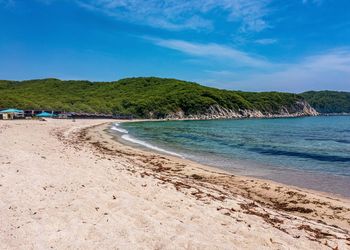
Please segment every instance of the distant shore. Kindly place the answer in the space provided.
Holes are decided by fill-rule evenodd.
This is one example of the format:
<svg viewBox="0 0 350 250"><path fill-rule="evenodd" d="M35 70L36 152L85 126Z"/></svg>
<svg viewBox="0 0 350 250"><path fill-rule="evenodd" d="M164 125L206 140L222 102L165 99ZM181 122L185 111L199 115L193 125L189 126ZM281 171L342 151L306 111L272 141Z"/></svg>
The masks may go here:
<svg viewBox="0 0 350 250"><path fill-rule="evenodd" d="M322 113L324 114L319 114L322 116L350 116L350 113Z"/></svg>
<svg viewBox="0 0 350 250"><path fill-rule="evenodd" d="M107 131L111 121L101 120L57 120L49 119L45 121L24 120L10 121L0 121L0 135L7 140L0 140L2 151L0 158L1 167L0 172L0 203L2 227L0 231L0 248L111 248L174 249L221 249L225 248L256 249L347 249L350 245L349 233L350 227L350 200L329 197L329 195L254 178L238 176L176 157L146 151L117 142Z"/></svg>

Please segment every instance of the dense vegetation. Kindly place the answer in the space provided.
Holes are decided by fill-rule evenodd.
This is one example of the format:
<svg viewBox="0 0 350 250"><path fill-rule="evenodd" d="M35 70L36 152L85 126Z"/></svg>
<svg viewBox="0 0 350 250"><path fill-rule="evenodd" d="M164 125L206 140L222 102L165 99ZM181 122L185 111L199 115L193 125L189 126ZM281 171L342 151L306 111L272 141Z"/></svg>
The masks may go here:
<svg viewBox="0 0 350 250"><path fill-rule="evenodd" d="M311 106L315 108L318 112L323 113L350 113L350 92L323 91L310 91L302 94L303 97L308 101Z"/></svg>
<svg viewBox="0 0 350 250"><path fill-rule="evenodd" d="M278 113L284 107L291 112L296 112L295 103L304 98L295 94L272 92L256 93L222 90L202 86L198 84L172 79L151 78L132 78L124 79L114 82L65 81L54 79L33 80L20 82L12 81L0 81L0 108L14 107L24 109L36 109L95 112L104 113L132 114L138 117L163 117L170 113L182 110L186 115L203 113L211 106L216 104L222 107L235 110L244 109L259 110L265 113Z"/></svg>

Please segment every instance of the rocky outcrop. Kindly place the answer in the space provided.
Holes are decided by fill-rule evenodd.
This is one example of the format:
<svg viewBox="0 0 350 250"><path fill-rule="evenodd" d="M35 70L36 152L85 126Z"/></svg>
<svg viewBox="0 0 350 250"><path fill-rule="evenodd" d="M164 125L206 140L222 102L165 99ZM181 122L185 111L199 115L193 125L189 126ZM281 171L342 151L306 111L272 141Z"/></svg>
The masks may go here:
<svg viewBox="0 0 350 250"><path fill-rule="evenodd" d="M213 105L208 108L205 112L194 114L190 114L186 115L182 110L166 115L166 119L191 119L195 120L204 119L228 119L251 118L275 118L294 117L313 116L317 116L319 113L306 102L304 101L297 101L294 106L288 107L283 107L277 112L272 113L255 110L244 109L234 110L225 108L218 105Z"/></svg>
<svg viewBox="0 0 350 250"><path fill-rule="evenodd" d="M303 108L303 113L304 113L310 116L316 116L320 114L312 107L311 106L308 102L304 101L303 102L299 102L299 106L300 104Z"/></svg>

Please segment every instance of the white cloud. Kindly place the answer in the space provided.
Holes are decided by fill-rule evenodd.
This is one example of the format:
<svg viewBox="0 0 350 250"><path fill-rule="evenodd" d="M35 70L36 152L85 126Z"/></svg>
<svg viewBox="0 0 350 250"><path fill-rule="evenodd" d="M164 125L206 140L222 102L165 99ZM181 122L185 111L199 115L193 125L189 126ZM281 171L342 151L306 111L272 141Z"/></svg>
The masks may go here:
<svg viewBox="0 0 350 250"><path fill-rule="evenodd" d="M235 65L241 67L263 68L271 66L269 62L264 59L257 56L250 55L242 51L223 45L212 43L207 44L195 43L190 42L182 40L163 39L153 38L145 38L151 41L155 44L159 46L182 52L182 53L196 57L202 57L211 60L213 59L224 60L231 65Z"/></svg>
<svg viewBox="0 0 350 250"><path fill-rule="evenodd" d="M150 0L146 1L142 0L74 0L81 6L90 10L98 11L114 17L120 20L160 28L172 30L191 29L211 29L213 25L213 21L208 14L212 11L220 11L227 22L236 22L240 23L240 31L260 31L270 27L265 18L269 12L268 7L271 0L222 0L218 1L214 0Z"/></svg>
<svg viewBox="0 0 350 250"><path fill-rule="evenodd" d="M231 85L231 88L235 88L253 90L276 90L283 91L300 92L313 89L316 90L329 89L350 91L350 49L346 48L342 48L329 51L315 55L306 57L298 63L284 65L283 69L264 74L257 74L246 76L240 76L240 79L231 79L231 82L237 82Z"/></svg>

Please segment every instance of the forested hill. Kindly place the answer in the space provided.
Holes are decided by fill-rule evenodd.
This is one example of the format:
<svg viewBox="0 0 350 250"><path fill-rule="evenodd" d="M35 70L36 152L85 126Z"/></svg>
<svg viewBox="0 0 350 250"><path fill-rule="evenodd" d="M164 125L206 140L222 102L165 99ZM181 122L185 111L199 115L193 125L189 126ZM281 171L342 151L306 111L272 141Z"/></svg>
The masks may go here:
<svg viewBox="0 0 350 250"><path fill-rule="evenodd" d="M309 102L311 106L315 108L318 112L323 113L350 113L350 92L325 91L311 91L300 94Z"/></svg>
<svg viewBox="0 0 350 250"><path fill-rule="evenodd" d="M314 111L304 100L302 96L295 94L272 92L257 93L222 90L207 87L194 83L171 79L151 78L130 78L112 82L66 81L55 79L48 79L24 81L0 81L0 108L10 108L55 110L107 113L131 114L136 117L151 118L183 118L187 117L202 118L260 117L314 115Z"/></svg>

